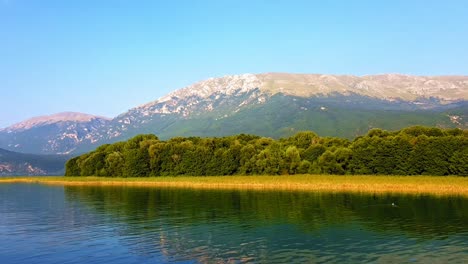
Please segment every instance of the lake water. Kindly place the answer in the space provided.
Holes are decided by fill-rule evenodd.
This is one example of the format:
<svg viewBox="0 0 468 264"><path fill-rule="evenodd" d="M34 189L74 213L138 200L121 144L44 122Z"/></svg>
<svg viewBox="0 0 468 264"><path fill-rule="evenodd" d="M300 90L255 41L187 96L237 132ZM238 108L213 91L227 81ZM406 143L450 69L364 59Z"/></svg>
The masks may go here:
<svg viewBox="0 0 468 264"><path fill-rule="evenodd" d="M330 263L468 263L468 199L457 197L438 198L429 196L369 195L291 192L219 191L128 187L61 187L32 184L0 184L0 263L252 263Z"/></svg>

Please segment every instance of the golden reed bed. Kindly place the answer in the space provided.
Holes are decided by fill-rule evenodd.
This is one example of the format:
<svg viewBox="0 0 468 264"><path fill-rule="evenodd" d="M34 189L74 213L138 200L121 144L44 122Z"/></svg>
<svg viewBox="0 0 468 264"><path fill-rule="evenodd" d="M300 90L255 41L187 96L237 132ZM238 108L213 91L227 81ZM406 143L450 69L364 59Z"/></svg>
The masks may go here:
<svg viewBox="0 0 468 264"><path fill-rule="evenodd" d="M344 192L373 193L429 194L434 195L458 195L468 197L468 177L439 176L349 176L327 175L295 175L293 176L225 176L191 177L184 176L176 177L127 178L87 177L32 177L0 178L0 183L34 183L51 185L80 186L90 185L95 186L130 186L153 187L168 187L210 189L268 190L274 190Z"/></svg>

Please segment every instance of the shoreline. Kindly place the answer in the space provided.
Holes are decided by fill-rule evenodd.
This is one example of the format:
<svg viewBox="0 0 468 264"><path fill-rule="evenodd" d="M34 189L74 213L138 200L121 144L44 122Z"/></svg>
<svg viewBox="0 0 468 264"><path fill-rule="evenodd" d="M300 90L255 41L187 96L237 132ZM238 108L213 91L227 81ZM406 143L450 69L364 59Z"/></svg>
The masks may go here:
<svg viewBox="0 0 468 264"><path fill-rule="evenodd" d="M53 177L45 176L0 178L0 184L14 183L37 184L69 186L121 186L154 187L188 188L197 189L242 190L295 191L340 192L367 193L383 194L388 193L444 196L455 195L468 197L468 177L442 176L391 176L369 175L363 176L355 175L351 176L333 175L289 175L287 176L189 176L167 177L118 178L106 177Z"/></svg>

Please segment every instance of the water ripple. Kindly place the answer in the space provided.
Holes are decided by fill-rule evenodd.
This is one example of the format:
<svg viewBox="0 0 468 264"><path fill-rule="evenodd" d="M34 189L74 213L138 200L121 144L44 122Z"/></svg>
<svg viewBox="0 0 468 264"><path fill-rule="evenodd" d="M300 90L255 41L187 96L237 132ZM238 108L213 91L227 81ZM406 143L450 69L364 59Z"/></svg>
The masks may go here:
<svg viewBox="0 0 468 264"><path fill-rule="evenodd" d="M211 191L194 193L188 190L131 188L105 188L89 187L61 188L36 185L12 185L0 185L0 263L222 263L362 263L468 263L468 200L460 198L451 198L370 196L305 193L232 192ZM394 199L400 205L397 209L387 205Z"/></svg>

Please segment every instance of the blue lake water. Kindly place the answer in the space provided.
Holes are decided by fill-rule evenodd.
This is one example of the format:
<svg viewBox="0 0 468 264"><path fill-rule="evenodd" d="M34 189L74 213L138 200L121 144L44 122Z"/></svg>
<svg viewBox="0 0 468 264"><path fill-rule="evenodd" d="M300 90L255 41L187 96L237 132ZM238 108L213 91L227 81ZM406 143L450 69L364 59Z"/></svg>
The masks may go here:
<svg viewBox="0 0 468 264"><path fill-rule="evenodd" d="M129 187L62 187L33 184L0 184L0 263L252 263L468 263L468 199L459 197L444 197L397 195L367 195L295 192L224 191Z"/></svg>

